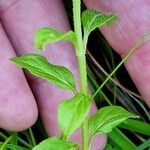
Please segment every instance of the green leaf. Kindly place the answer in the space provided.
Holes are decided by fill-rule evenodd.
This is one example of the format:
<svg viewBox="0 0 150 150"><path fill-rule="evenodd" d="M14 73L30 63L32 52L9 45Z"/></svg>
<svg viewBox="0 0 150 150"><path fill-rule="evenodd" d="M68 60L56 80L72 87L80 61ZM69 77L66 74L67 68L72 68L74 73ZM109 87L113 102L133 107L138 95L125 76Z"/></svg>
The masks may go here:
<svg viewBox="0 0 150 150"><path fill-rule="evenodd" d="M85 10L82 14L82 20L84 31L84 32L88 34L94 30L98 27L100 27L106 24L109 24L107 25L112 24L115 20L116 22L117 16L116 14L107 15L101 12L100 12L93 10Z"/></svg>
<svg viewBox="0 0 150 150"><path fill-rule="evenodd" d="M91 136L92 134L92 136L96 134L99 134L108 133L115 127L126 120L126 119L131 118L135 118L139 117L127 111L123 108L118 106L106 106L108 107L104 107L99 110L95 115L91 116L91 118L89 120L89 132Z"/></svg>
<svg viewBox="0 0 150 150"><path fill-rule="evenodd" d="M11 61L18 65L19 66L26 69L32 73L33 74L37 76L47 80L52 83L63 89L76 91L75 86L75 80L72 73L66 68L65 67L53 65L48 62L46 58L40 55L36 54L27 54L25 55L20 57L12 58L11 57Z"/></svg>
<svg viewBox="0 0 150 150"><path fill-rule="evenodd" d="M55 137L51 138L50 138L43 141L32 149L33 150L79 150L79 147L75 144L72 142L65 141L59 138Z"/></svg>
<svg viewBox="0 0 150 150"><path fill-rule="evenodd" d="M40 50L43 50L45 45L49 43L58 42L56 41L64 40L68 41L74 44L75 46L76 44L76 36L74 32L72 31L70 31L66 33L60 32L54 29L49 28L45 27L46 28L42 28L37 31L35 35L35 47Z"/></svg>
<svg viewBox="0 0 150 150"><path fill-rule="evenodd" d="M65 100L60 103L58 111L58 120L59 126L62 132L62 136L65 138L68 138L82 123L88 114L88 113L90 109L90 105L91 101L90 102L90 97L81 93L76 94L74 97L69 100Z"/></svg>

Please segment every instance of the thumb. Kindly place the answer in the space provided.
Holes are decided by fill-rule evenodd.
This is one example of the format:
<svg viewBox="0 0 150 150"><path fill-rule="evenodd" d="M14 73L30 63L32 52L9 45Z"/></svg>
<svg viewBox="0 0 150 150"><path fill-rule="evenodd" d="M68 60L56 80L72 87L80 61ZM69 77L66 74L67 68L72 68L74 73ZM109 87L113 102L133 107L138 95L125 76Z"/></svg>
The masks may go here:
<svg viewBox="0 0 150 150"><path fill-rule="evenodd" d="M150 16L149 9L150 5L150 1L146 0L142 1L138 0L123 1L117 0L84 0L85 4L90 8L98 10L104 12L113 12L118 14L118 20L116 24L110 27L105 27L101 29L102 32L108 41L117 52L122 56L123 56L127 53L129 49L131 49L142 35L150 29L150 19L149 21ZM147 41L138 49L132 55L126 62L125 65L130 75L137 87L139 91L149 106L150 106L150 78L149 80L150 72L150 40L148 41Z"/></svg>

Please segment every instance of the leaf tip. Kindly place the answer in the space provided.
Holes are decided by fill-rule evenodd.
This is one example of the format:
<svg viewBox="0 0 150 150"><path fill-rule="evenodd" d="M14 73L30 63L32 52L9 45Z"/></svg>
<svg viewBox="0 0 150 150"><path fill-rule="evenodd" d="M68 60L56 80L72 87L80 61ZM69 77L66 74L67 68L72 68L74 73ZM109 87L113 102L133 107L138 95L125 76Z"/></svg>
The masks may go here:
<svg viewBox="0 0 150 150"><path fill-rule="evenodd" d="M107 23L107 25L111 25L115 23L116 23L117 19L118 19L118 15L116 14L111 14L111 18Z"/></svg>
<svg viewBox="0 0 150 150"><path fill-rule="evenodd" d="M15 62L16 61L16 57L13 57L9 59L11 62Z"/></svg>
<svg viewBox="0 0 150 150"><path fill-rule="evenodd" d="M41 44L39 40L35 37L34 41L34 45L36 49L40 51L44 51L45 49L43 45L44 44Z"/></svg>
<svg viewBox="0 0 150 150"><path fill-rule="evenodd" d="M35 48L41 51L45 50L43 42L43 30L46 28L41 28L37 30L34 37L34 42Z"/></svg>

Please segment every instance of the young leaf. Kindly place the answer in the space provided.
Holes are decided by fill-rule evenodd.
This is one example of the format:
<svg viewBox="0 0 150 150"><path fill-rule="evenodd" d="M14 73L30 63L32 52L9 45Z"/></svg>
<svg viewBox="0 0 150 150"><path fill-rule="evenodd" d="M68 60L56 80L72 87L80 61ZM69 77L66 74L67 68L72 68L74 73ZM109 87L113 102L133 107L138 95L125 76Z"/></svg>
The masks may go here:
<svg viewBox="0 0 150 150"><path fill-rule="evenodd" d="M89 131L90 135L100 134L107 133L108 133L113 130L112 129L124 121L129 118L135 118L139 117L127 111L123 108L118 106L106 106L108 107L104 107L99 110L95 115L91 116L91 118L89 120Z"/></svg>
<svg viewBox="0 0 150 150"><path fill-rule="evenodd" d="M82 123L88 114L90 107L90 97L81 93L76 94L74 97L69 100L65 100L60 103L58 110L58 120L59 126L62 132L62 136L65 138L68 138Z"/></svg>
<svg viewBox="0 0 150 150"><path fill-rule="evenodd" d="M40 55L36 54L27 54L25 55L20 57L12 58L11 57L11 61L18 65L19 66L26 69L32 73L33 74L37 76L47 80L52 83L63 89L76 91L75 86L75 80L72 73L66 68L65 67L53 65L48 62L46 58Z"/></svg>
<svg viewBox="0 0 150 150"><path fill-rule="evenodd" d="M82 20L84 31L87 34L89 34L98 27L100 27L106 24L110 24L115 21L116 21L117 17L117 15L115 14L108 15L104 14L101 12L100 12L93 10L85 10L82 14Z"/></svg>
<svg viewBox="0 0 150 150"><path fill-rule="evenodd" d="M55 137L51 138L49 138L43 141L32 149L33 150L79 150L79 147L75 144L72 142L65 141L59 138Z"/></svg>
<svg viewBox="0 0 150 150"><path fill-rule="evenodd" d="M62 40L66 40L73 43L75 46L76 44L75 45L76 40L76 36L74 32L70 31L66 33L64 33L57 31L57 30L45 27L46 28L42 28L37 31L35 35L35 47L40 50L43 50L45 45L49 43L57 42L58 41Z"/></svg>

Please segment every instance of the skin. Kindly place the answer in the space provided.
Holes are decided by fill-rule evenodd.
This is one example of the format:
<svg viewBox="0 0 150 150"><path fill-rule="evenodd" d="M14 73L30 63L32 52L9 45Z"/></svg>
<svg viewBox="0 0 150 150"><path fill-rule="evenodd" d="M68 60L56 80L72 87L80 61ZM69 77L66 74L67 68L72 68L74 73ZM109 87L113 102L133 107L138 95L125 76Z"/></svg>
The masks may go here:
<svg viewBox="0 0 150 150"><path fill-rule="evenodd" d="M150 5L150 1L148 0L142 0L144 1L136 0L125 1L115 0L84 0L84 1L89 9L90 8L105 12L112 12L117 13L119 18L118 22L114 25L110 27L105 27L101 30L104 35L109 42L116 51L123 57L128 51L133 46L144 33L150 30L150 23L149 19L150 15L149 10L148 12ZM150 74L150 42L149 38L140 48L136 50L134 54L126 61L125 66L139 91L148 105L150 106L150 86L149 88L150 80L149 78Z"/></svg>
<svg viewBox="0 0 150 150"><path fill-rule="evenodd" d="M0 17L1 21L0 28L0 47L2 56L0 60L0 88L2 92L0 92L0 126L1 128L13 131L20 131L29 127L35 123L39 112L45 127L49 135L58 135L59 133L57 125L57 118L56 120L58 103L63 99L69 98L73 95L52 85L47 82L33 76L26 72L24 74L22 70L10 62L9 58L27 53L37 53L33 45L33 37L36 30L41 27L48 26L61 31L69 31L69 25L65 11L61 0L5 0L0 0ZM149 17L150 17L148 6L150 6L150 2L147 0L142 1L138 0L130 0L130 2L115 0L84 0L87 7L92 8L106 12L114 12L119 15L119 19L117 23L110 27L105 27L101 30L104 35L117 52L122 56L133 46L139 37L149 29L150 25ZM149 65L150 63L150 53L148 48L150 43L147 41L144 45L135 52L128 60L125 65L132 78L148 105L150 105L149 83L150 69ZM73 72L79 85L78 68L76 62L75 53L72 45L66 42L59 42L47 46L47 51L41 54L46 56L51 63L57 64L65 66ZM93 150L102 150L106 142L106 136L101 136L96 138L92 147ZM77 131L72 138L74 140L80 142L79 135L79 131ZM90 113L93 113L97 110L94 104Z"/></svg>
<svg viewBox="0 0 150 150"><path fill-rule="evenodd" d="M45 81L33 76L27 72L25 72L25 77L20 68L10 62L9 58L13 57L17 54L18 55L22 55L26 53L38 53L38 51L34 48L33 41L34 34L37 29L41 27L47 26L64 32L70 30L69 24L67 18L63 5L63 3L59 0L25 0L15 1L9 0L11 1L0 1L1 11L1 25L2 34L0 34L2 37L0 48L3 49L3 59L1 64L5 64L1 68L1 75L3 71L6 75L1 77L0 81L1 87L5 93L1 93L0 105L2 109L0 109L1 113L0 122L0 126L5 129L13 131L18 131L23 130L29 127L34 124L37 118L38 110L48 134L54 136L59 135L59 132L57 122L57 111L58 105L61 100L70 98L73 94L67 91L62 90L56 87ZM72 45L66 42L59 42L57 43L48 45L46 49L48 50L41 54L43 54L48 58L51 63L60 65L65 66L72 71L75 77L79 87L78 67L77 66L74 48ZM106 142L106 136L98 136L94 141L94 145L92 149L103 149ZM78 143L81 143L81 139L79 138L80 130L79 130L70 138ZM96 107L93 103L91 113L93 113L96 111ZM8 96L7 93L11 93L12 97ZM25 78L26 75L28 82L28 84ZM4 48L3 43L6 43Z"/></svg>

